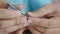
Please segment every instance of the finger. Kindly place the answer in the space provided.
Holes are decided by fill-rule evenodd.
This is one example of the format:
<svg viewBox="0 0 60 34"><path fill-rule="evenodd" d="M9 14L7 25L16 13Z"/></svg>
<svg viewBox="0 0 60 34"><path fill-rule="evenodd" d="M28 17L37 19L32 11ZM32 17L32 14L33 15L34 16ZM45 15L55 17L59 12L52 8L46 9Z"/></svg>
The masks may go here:
<svg viewBox="0 0 60 34"><path fill-rule="evenodd" d="M36 30L32 27L28 27L29 29L32 33L33 34L42 34L40 32Z"/></svg>
<svg viewBox="0 0 60 34"><path fill-rule="evenodd" d="M16 5L16 7L19 11L20 10L23 8L23 4L18 4L20 5Z"/></svg>
<svg viewBox="0 0 60 34"><path fill-rule="evenodd" d="M16 31L16 34L23 34L23 33L26 28L22 28L24 29L20 29Z"/></svg>

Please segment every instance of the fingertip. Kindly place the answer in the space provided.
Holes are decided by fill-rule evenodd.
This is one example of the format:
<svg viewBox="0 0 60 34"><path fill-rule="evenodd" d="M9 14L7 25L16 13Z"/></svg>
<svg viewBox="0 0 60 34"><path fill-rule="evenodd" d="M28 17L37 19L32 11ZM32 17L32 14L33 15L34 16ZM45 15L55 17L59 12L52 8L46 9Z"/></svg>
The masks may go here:
<svg viewBox="0 0 60 34"><path fill-rule="evenodd" d="M26 14L28 17L32 16L32 13L31 12L27 12Z"/></svg>

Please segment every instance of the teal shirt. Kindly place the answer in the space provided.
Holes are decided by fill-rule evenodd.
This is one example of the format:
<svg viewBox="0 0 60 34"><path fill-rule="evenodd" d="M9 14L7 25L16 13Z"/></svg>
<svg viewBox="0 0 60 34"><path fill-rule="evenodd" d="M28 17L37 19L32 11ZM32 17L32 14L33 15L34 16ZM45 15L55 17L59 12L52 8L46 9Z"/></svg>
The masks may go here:
<svg viewBox="0 0 60 34"><path fill-rule="evenodd" d="M29 3L30 11L34 11L42 7L47 4L50 4L51 2L51 0L29 0Z"/></svg>
<svg viewBox="0 0 60 34"><path fill-rule="evenodd" d="M24 8L20 11L25 14L27 11L31 11L31 12L36 10L47 4L51 3L51 0L6 0L4 1L10 3L14 5L23 4L24 6Z"/></svg>

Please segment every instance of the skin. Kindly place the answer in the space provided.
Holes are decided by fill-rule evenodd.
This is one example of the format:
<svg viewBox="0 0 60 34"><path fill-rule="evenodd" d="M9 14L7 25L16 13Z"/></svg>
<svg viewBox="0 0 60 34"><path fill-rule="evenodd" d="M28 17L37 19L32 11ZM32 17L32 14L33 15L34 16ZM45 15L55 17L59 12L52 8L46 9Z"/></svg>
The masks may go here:
<svg viewBox="0 0 60 34"><path fill-rule="evenodd" d="M23 8L23 4L19 4L14 6L19 10L21 10Z"/></svg>
<svg viewBox="0 0 60 34"><path fill-rule="evenodd" d="M42 17L47 14L51 13L55 11L55 7L54 9L52 5L45 5L45 6L40 9L37 10L37 11L30 13L32 12L28 12L27 15L31 17Z"/></svg>
<svg viewBox="0 0 60 34"><path fill-rule="evenodd" d="M27 14L26 15L29 16L30 18L28 18L29 21L32 21L32 24L27 27L32 32L32 34L43 34L42 32L39 32L39 28L37 28L35 29L36 26L38 25L39 27L40 25L43 22L43 23L48 23L51 20L52 21L52 19L46 19L46 18L37 18L37 17L43 17L43 16L47 15L47 17L51 17L51 14L52 16L59 16L58 14L59 14L59 12L60 10L58 10L59 8L56 8L60 6L60 4L57 3L55 2L56 0L53 0L53 3L52 4L45 5L44 7L41 8L41 9L39 9L34 12L31 13L31 12L27 12ZM55 13L57 13L55 14ZM38 29L36 30L36 29ZM52 14L53 14L53 15ZM20 30L21 31L21 30ZM38 31L37 30L38 30Z"/></svg>
<svg viewBox="0 0 60 34"><path fill-rule="evenodd" d="M38 11L31 13L33 14L29 13L31 14L27 16L30 16L32 18L28 18L33 22L32 24L33 26L30 25L29 27L28 25L28 29L34 34L38 33L36 32L33 31L38 31L39 34L41 23L44 27L45 25L43 24L46 24L50 22L52 23L54 23L50 21L58 20L54 22L57 23L55 22L59 21L60 15L60 4L58 4L56 3L55 5L55 1L53 0L54 2L53 4L50 4L43 7L43 9L39 9ZM50 17L53 16L57 18L48 19L44 18L35 18L38 17L43 17L45 15L48 17ZM40 15L37 16L33 16L37 14L38 14ZM46 34L44 33L40 32L42 33L40 34ZM48 9L50 10L45 10ZM40 13L39 14L39 12L40 12ZM59 17L59 18L58 19L58 17ZM39 26L39 27L38 28L38 26ZM32 27L32 28L31 29L31 27ZM37 30L34 30L35 29Z"/></svg>
<svg viewBox="0 0 60 34"><path fill-rule="evenodd" d="M31 18L31 17L28 19L32 20L33 23L27 27L32 33L33 34L42 34L44 33L40 31L41 27L40 26L42 25L39 25L43 22L44 23L48 23L49 21L49 19L39 18L41 19L37 18Z"/></svg>
<svg viewBox="0 0 60 34"><path fill-rule="evenodd" d="M56 2L55 1L57 1L57 0L55 0L55 1L53 0L54 2L50 4L46 5L41 8L35 11L35 12L27 12L27 16L30 16L30 17L42 17L46 15L50 15L46 17L55 16L59 15L58 13L59 13L60 10L60 4ZM54 13L54 14L53 13ZM52 15L53 14L53 15Z"/></svg>
<svg viewBox="0 0 60 34"><path fill-rule="evenodd" d="M8 4L8 3L4 2L4 0L0 0L0 8L1 8L7 9L8 7L7 8ZM13 5L19 10L20 10L24 7L23 6L22 4L17 4L19 5Z"/></svg>
<svg viewBox="0 0 60 34"><path fill-rule="evenodd" d="M0 0L0 8L4 8L7 9L7 5L8 7L7 3L2 0Z"/></svg>
<svg viewBox="0 0 60 34"><path fill-rule="evenodd" d="M28 25L24 25L22 27L23 22L25 23L23 24L27 23L27 21L25 17L21 15L21 12L19 17L16 18L21 21L17 21L22 24L19 26L22 26L17 32L16 30L16 34L20 34L18 33L23 34L21 33L25 30L24 26L25 27ZM2 1L2 3L0 5L0 11L6 12L5 11L13 13L15 11L16 13L16 10L9 10L7 7L7 3L6 3L1 0L0 1ZM17 5L13 5L19 10L21 10L23 7L23 5L21 4ZM6 19L5 17L4 19ZM24 29L21 29L22 28Z"/></svg>
<svg viewBox="0 0 60 34"><path fill-rule="evenodd" d="M34 28L30 26L28 28L32 33L33 34L42 34L42 33L38 31Z"/></svg>
<svg viewBox="0 0 60 34"><path fill-rule="evenodd" d="M45 28L46 27L47 27L49 30L49 27L46 26L50 26L49 25L52 27L50 28L58 27L59 27L60 23L59 25L60 17L55 17L50 19L42 18L28 18L33 21L31 22L33 22L31 26L30 24L27 28L34 34L38 33L37 34L40 32L42 34L47 34L44 32L47 32ZM58 29L58 31L59 31L59 30ZM57 32L56 31L56 33L57 33Z"/></svg>
<svg viewBox="0 0 60 34"><path fill-rule="evenodd" d="M22 28L22 29L17 30L15 34L22 34L23 32L26 28Z"/></svg>

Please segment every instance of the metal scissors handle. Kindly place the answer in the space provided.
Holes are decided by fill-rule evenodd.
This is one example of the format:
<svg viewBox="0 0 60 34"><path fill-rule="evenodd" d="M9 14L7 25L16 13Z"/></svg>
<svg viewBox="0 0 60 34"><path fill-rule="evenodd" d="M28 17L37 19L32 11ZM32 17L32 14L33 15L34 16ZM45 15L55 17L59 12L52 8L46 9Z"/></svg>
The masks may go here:
<svg viewBox="0 0 60 34"><path fill-rule="evenodd" d="M24 15L21 11L16 8L13 4L9 3L8 2L9 6L10 6L14 9L18 11L20 12L18 13L22 13L20 14Z"/></svg>

